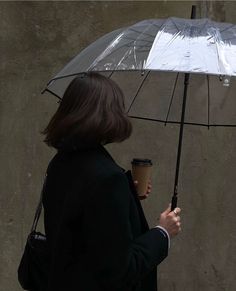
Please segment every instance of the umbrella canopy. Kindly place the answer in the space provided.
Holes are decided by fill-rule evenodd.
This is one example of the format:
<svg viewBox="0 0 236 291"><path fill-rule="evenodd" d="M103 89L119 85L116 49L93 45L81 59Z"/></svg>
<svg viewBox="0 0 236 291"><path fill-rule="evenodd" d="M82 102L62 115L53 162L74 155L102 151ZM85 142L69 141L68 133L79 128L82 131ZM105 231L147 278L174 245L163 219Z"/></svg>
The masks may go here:
<svg viewBox="0 0 236 291"><path fill-rule="evenodd" d="M236 116L232 105L234 101L234 93L236 88L235 79L229 76L236 76L236 25L232 24L215 22L208 19L191 19L169 18L167 19L155 19L145 20L131 26L113 31L100 38L86 48L69 62L48 84L46 90L61 98L68 85L74 77L80 73L90 71L106 72L108 76L112 76L123 89L126 96L126 107L130 117L143 118L165 122L180 123L182 93L184 72L199 73L191 76L190 89L185 123L210 126L232 126L236 125ZM230 84L229 88L221 86ZM156 106L153 106L154 97ZM153 91L153 96L149 93Z"/></svg>
<svg viewBox="0 0 236 291"><path fill-rule="evenodd" d="M100 38L85 49L63 68L50 82L48 88L61 97L67 84L66 80L64 88L60 80L60 85L56 83L56 79L67 78L82 72L91 71L101 71L146 70L155 70L181 72L189 72L220 75L236 76L236 25L232 24L215 22L208 19L191 19L170 18L166 19L155 19L145 20L131 26L113 31Z"/></svg>

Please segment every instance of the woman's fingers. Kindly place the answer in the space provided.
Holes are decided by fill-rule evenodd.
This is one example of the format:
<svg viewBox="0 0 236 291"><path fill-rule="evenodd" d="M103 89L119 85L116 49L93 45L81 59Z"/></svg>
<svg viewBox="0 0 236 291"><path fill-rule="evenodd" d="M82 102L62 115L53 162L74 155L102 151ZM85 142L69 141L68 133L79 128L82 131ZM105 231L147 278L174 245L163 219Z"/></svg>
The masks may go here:
<svg viewBox="0 0 236 291"><path fill-rule="evenodd" d="M151 181L150 179L148 182L146 193L142 196L139 196L140 201L141 200L145 200L144 199L148 198L148 197L152 190L152 186ZM138 184L138 183L137 179L136 181L135 179L133 182L135 186L136 188Z"/></svg>

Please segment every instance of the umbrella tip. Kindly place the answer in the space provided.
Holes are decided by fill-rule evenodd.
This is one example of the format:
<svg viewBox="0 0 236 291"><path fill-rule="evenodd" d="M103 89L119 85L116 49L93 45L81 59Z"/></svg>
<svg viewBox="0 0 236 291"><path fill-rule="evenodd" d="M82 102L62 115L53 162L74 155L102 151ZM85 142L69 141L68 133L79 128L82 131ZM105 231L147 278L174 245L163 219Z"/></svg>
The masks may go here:
<svg viewBox="0 0 236 291"><path fill-rule="evenodd" d="M196 19L196 5L192 5L191 15L191 19Z"/></svg>

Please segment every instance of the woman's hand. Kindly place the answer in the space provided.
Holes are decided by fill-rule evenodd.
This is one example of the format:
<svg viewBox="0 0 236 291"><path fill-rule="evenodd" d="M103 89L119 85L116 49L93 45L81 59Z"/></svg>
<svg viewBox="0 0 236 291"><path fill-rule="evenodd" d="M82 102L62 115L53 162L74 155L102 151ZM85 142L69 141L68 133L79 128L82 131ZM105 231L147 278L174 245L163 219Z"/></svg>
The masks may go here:
<svg viewBox="0 0 236 291"><path fill-rule="evenodd" d="M180 215L181 209L178 207L173 210L175 211L171 211L171 207L169 204L169 206L165 211L161 213L159 221L159 225L166 229L167 232L169 233L170 237L171 238L177 235L181 230L181 220Z"/></svg>
<svg viewBox="0 0 236 291"><path fill-rule="evenodd" d="M148 198L148 197L151 192L152 187L151 182L151 180L149 180L147 190L147 192L142 196L139 195L138 198L139 196L139 200L143 200L147 198ZM137 179L136 181L135 179L134 184L137 188L138 183Z"/></svg>

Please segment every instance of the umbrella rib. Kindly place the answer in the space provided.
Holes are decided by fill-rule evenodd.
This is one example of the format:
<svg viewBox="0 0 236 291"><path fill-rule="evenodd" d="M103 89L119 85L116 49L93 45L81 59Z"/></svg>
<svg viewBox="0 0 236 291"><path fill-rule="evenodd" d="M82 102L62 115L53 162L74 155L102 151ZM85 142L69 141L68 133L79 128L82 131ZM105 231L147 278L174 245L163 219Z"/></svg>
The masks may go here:
<svg viewBox="0 0 236 291"><path fill-rule="evenodd" d="M169 18L174 25L176 27L177 31L181 31L173 19L174 18Z"/></svg>
<svg viewBox="0 0 236 291"><path fill-rule="evenodd" d="M234 37L231 37L226 39L222 39L222 41L226 41L230 40L235 39L235 35Z"/></svg>
<svg viewBox="0 0 236 291"><path fill-rule="evenodd" d="M143 53L150 52L150 49L136 49L136 53L137 52Z"/></svg>
<svg viewBox="0 0 236 291"><path fill-rule="evenodd" d="M146 39L142 39L144 40L140 40L140 41L148 43L152 43L151 44L154 42ZM134 41L136 39L134 39L130 37L127 37L126 35L125 39ZM149 38L150 38L150 37L149 36Z"/></svg>
<svg viewBox="0 0 236 291"><path fill-rule="evenodd" d="M143 79L134 97L131 103L127 112L128 114L129 112L130 111L132 106L136 99L142 87L150 72L149 70Z"/></svg>
<svg viewBox="0 0 236 291"><path fill-rule="evenodd" d="M220 34L221 33L228 30L229 29L235 26L235 24L233 24L229 26L222 30L220 30Z"/></svg>
<svg viewBox="0 0 236 291"><path fill-rule="evenodd" d="M49 86L50 85L52 81L59 80L65 78L74 76L82 74L84 72L79 72L75 73L66 75L59 76L52 79L48 82L47 86Z"/></svg>
<svg viewBox="0 0 236 291"><path fill-rule="evenodd" d="M233 24L229 26L224 29L219 31L219 33L221 33L228 30L229 29L235 26L235 24ZM212 36L207 39L209 40L214 37L213 34ZM224 41L229 39L225 39L223 40L222 38L223 42Z"/></svg>
<svg viewBox="0 0 236 291"><path fill-rule="evenodd" d="M168 110L165 122L165 125L168 121L169 113L170 113L170 109L172 105L173 100L176 87L179 75L179 73L177 73L174 86L172 93L171 100L170 101Z"/></svg>
<svg viewBox="0 0 236 291"><path fill-rule="evenodd" d="M160 25L156 25L158 24L153 23L154 26L159 28L159 30L162 28L166 21L162 21L164 22Z"/></svg>
<svg viewBox="0 0 236 291"><path fill-rule="evenodd" d="M142 34L150 37L154 39L155 37L155 35L150 34L146 32L142 32ZM132 28L133 29L130 28L129 30L134 32L138 34L140 34L140 31L138 31ZM154 23L150 24L156 26Z"/></svg>
<svg viewBox="0 0 236 291"><path fill-rule="evenodd" d="M164 22L160 25L158 25L154 23L152 23L152 25L158 28L158 33L166 23L166 21L162 21ZM156 35L153 37L155 38L157 34L156 32Z"/></svg>
<svg viewBox="0 0 236 291"><path fill-rule="evenodd" d="M114 73L114 70L112 70L108 77L110 79Z"/></svg>
<svg viewBox="0 0 236 291"><path fill-rule="evenodd" d="M135 50L137 50L141 51L141 49L148 48L144 51L150 51L150 49L151 45L141 45L143 46L140 45L136 47L139 47ZM130 48L132 46L126 45L123 46L126 47Z"/></svg>
<svg viewBox="0 0 236 291"><path fill-rule="evenodd" d="M52 91L47 88L45 89L40 93L43 94L46 92L49 92L50 93L59 99L60 102L62 99L62 97L61 97Z"/></svg>
<svg viewBox="0 0 236 291"><path fill-rule="evenodd" d="M200 123L184 122L185 125L197 126L210 127L236 127L236 124L209 124ZM143 120L152 121L163 123L165 124L166 122L165 120L151 118L145 117L141 117L137 116L129 115L130 118ZM170 121L170 119L167 123L168 124L176 124L180 125L181 122L179 121Z"/></svg>

